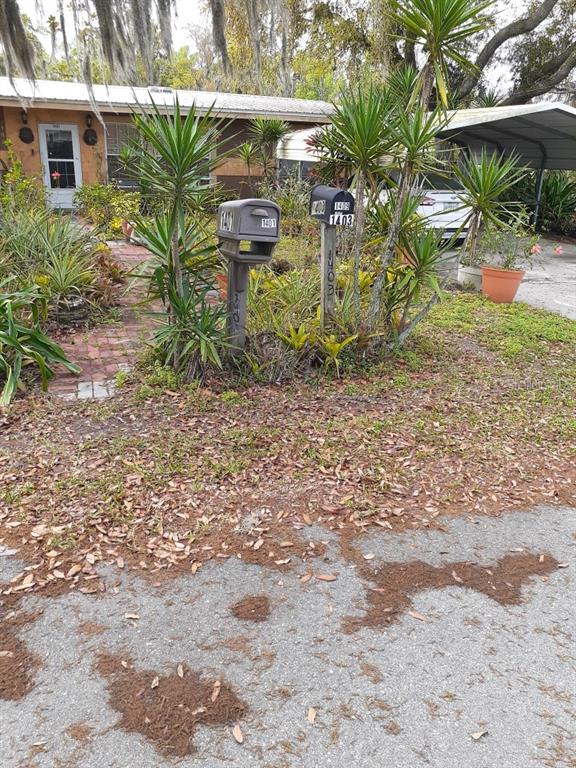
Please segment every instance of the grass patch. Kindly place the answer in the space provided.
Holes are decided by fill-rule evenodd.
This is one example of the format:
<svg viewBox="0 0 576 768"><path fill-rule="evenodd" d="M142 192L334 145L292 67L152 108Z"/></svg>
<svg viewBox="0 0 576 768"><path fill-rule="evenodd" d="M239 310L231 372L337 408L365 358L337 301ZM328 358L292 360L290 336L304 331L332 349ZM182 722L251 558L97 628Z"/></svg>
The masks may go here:
<svg viewBox="0 0 576 768"><path fill-rule="evenodd" d="M554 344L576 344L576 322L544 310L536 309L522 303L496 304L479 295L466 293L450 294L434 308L426 322L422 327L421 334L430 328L472 337L488 349L498 353L508 360L516 360L546 354Z"/></svg>

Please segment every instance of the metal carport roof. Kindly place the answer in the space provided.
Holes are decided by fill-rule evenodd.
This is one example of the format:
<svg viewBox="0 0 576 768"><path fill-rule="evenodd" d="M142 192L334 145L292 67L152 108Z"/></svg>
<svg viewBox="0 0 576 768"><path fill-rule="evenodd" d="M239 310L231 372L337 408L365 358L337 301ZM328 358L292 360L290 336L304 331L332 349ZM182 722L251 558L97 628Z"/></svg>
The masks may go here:
<svg viewBox="0 0 576 768"><path fill-rule="evenodd" d="M576 169L576 109L558 102L487 108L459 110L449 113L450 122L441 135L474 151L483 147L508 154L514 152L520 156L520 163L538 169Z"/></svg>

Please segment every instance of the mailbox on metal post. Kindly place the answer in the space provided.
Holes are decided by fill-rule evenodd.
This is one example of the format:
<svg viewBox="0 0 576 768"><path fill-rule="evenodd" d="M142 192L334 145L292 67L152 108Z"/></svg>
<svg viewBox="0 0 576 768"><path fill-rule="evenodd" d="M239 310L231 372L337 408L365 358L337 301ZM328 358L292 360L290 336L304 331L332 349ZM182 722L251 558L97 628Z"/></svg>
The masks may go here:
<svg viewBox="0 0 576 768"><path fill-rule="evenodd" d="M330 317L333 313L336 287L335 280L336 226L352 227L354 222L355 199L350 193L342 189L325 185L318 185L312 188L310 198L310 215L321 222L321 325L324 326L326 317Z"/></svg>
<svg viewBox="0 0 576 768"><path fill-rule="evenodd" d="M246 308L249 273L250 267L268 263L272 257L273 248L280 238L280 208L275 202L262 199L248 199L225 202L219 206L217 235L220 251L229 259L228 274L228 329L233 353L244 349L246 337ZM242 242L248 242L248 248L242 251Z"/></svg>

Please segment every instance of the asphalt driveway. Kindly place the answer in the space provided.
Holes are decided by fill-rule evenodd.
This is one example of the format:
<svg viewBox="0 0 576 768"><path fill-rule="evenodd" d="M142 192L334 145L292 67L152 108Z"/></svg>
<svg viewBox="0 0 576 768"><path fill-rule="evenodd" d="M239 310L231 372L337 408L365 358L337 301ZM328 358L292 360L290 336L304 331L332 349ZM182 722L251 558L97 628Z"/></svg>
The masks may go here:
<svg viewBox="0 0 576 768"><path fill-rule="evenodd" d="M25 694L17 700L0 700L0 765L6 768L157 768L161 766L285 768L421 768L515 768L576 766L576 604L573 575L576 568L576 509L554 507L507 514L499 518L456 518L442 530L399 534L372 531L354 542L355 559L335 534L310 526L305 535L319 546L326 541L326 555L311 565L300 564L285 571L230 559L160 584L120 568L105 571L106 591L97 595L69 593L53 598L27 597L15 611L30 616L13 631L33 661ZM18 570L17 553L0 555L0 580ZM12 619L7 609L1 609L4 629Z"/></svg>

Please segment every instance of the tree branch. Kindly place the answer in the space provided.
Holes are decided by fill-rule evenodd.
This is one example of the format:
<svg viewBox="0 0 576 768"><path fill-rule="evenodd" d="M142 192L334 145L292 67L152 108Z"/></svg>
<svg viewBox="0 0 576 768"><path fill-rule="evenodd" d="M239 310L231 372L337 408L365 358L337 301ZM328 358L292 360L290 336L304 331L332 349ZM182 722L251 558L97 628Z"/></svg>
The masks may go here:
<svg viewBox="0 0 576 768"><path fill-rule="evenodd" d="M576 68L576 42L567 49L567 55L563 56L564 61L553 74L534 83L526 87L521 87L511 93L507 98L502 101L502 105L514 105L527 103L531 99L537 97L546 93L553 89L569 76L574 68ZM548 64L545 71L549 71Z"/></svg>
<svg viewBox="0 0 576 768"><path fill-rule="evenodd" d="M560 0L544 0L533 12L512 22L498 31L486 44L480 52L475 62L476 72L465 77L458 90L458 99L462 99L469 95L478 82L483 71L490 62L499 48L510 39L530 32L537 28L551 13Z"/></svg>

